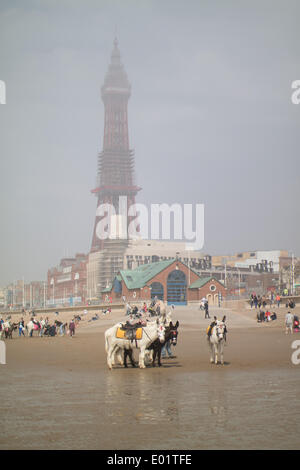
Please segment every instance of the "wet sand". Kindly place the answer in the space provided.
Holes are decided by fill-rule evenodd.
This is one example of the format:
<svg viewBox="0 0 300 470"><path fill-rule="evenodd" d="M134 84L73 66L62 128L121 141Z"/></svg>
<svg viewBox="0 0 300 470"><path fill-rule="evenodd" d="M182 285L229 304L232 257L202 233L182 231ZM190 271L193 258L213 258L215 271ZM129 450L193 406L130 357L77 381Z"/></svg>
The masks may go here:
<svg viewBox="0 0 300 470"><path fill-rule="evenodd" d="M204 312L192 307L177 307L172 318L180 322L178 339L173 358L164 359L162 367L140 369L116 367L110 372L107 367L103 331L118 321L126 319L123 312L112 312L96 321L88 322L93 314L83 315L73 338L68 336L44 337L18 337L16 331L12 340L6 340L6 365L0 365L0 406L2 419L1 449L155 449L242 448L296 448L297 444L291 437L290 431L299 432L299 366L291 364L292 342L300 338L300 334L286 335L284 325L285 308L275 309L279 319L273 322L261 324L256 322L256 310L235 311L211 309L211 317L215 314L220 318L226 313L228 332L227 343L224 350L225 366L210 364L205 332L210 320L204 319ZM248 403L256 417L250 430L255 437L256 427L261 436L268 432L268 437L261 441L236 439L245 424L244 414ZM277 419L271 423L268 407L275 396L277 401L275 405L287 419L288 432L282 431L275 441ZM71 313L58 315L60 320L70 321ZM269 395L271 401L257 400L257 393L264 397ZM236 401L247 396L247 400L241 408ZM241 412L244 420L234 422ZM207 431L213 421L210 437ZM300 315L300 306L293 311ZM199 417L204 427L199 429Z"/></svg>

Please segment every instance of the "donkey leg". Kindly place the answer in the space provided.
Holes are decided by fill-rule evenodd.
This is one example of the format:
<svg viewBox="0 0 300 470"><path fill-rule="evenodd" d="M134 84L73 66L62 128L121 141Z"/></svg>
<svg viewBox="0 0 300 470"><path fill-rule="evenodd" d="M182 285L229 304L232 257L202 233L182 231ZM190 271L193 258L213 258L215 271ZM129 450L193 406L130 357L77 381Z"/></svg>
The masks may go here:
<svg viewBox="0 0 300 470"><path fill-rule="evenodd" d="M214 345L214 350L215 364L218 364L218 349L217 345Z"/></svg>
<svg viewBox="0 0 300 470"><path fill-rule="evenodd" d="M224 361L223 354L224 346L223 342L220 346L220 352L221 364L224 365Z"/></svg>
<svg viewBox="0 0 300 470"><path fill-rule="evenodd" d="M152 366L155 367L155 362L157 354L157 352L154 348L152 358Z"/></svg>
<svg viewBox="0 0 300 470"><path fill-rule="evenodd" d="M139 359L139 367L142 368L146 368L145 363L145 348L141 348L140 350Z"/></svg>
<svg viewBox="0 0 300 470"><path fill-rule="evenodd" d="M162 348L160 346L157 353L158 359L158 365L160 368L162 364L161 363L161 352Z"/></svg>
<svg viewBox="0 0 300 470"><path fill-rule="evenodd" d="M214 361L214 347L211 343L209 344L210 348L210 363L213 363Z"/></svg>
<svg viewBox="0 0 300 470"><path fill-rule="evenodd" d="M107 363L110 370L112 369L113 357L114 352L115 354L115 348L116 350L115 346L109 346L107 354Z"/></svg>
<svg viewBox="0 0 300 470"><path fill-rule="evenodd" d="M127 357L129 354L128 350L126 349L122 350L124 351L123 354L123 360L124 366L125 368L129 367L127 365Z"/></svg>
<svg viewBox="0 0 300 470"><path fill-rule="evenodd" d="M118 362L121 364L119 365L125 365L125 355L127 350L125 348L124 351L124 355L122 355L122 349L118 348L115 354L116 357ZM115 361L113 361L113 365L115 365Z"/></svg>
<svg viewBox="0 0 300 470"><path fill-rule="evenodd" d="M128 352L128 353L132 367L136 367L136 366L133 355L133 351L131 348Z"/></svg>

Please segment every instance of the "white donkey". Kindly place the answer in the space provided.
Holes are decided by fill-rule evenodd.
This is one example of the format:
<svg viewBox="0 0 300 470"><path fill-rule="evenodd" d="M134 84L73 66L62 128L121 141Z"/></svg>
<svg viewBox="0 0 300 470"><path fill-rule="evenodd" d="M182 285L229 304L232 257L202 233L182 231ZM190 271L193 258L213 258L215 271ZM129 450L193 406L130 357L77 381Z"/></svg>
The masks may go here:
<svg viewBox="0 0 300 470"><path fill-rule="evenodd" d="M211 350L211 355L210 362L217 364L218 362L218 358L220 358L221 364L224 365L223 353L226 331L225 316L222 321L216 320L215 324L212 328L210 336L208 338L209 345Z"/></svg>
<svg viewBox="0 0 300 470"><path fill-rule="evenodd" d="M27 323L27 324L25 328L27 331L28 336L32 337L33 331L37 330L38 332L39 330L40 329L38 325L31 320Z"/></svg>
<svg viewBox="0 0 300 470"><path fill-rule="evenodd" d="M139 357L139 368L145 368L145 352L149 345L158 338L162 344L165 339L165 323L158 319L153 322L148 322L147 326L142 327L143 332L141 339L136 339L132 340L117 338L116 335L117 330L120 326L120 322L105 332L105 348L107 352L107 363L110 370L114 362L114 354L117 353L119 361L123 362L123 359L120 354L124 349L129 350L138 349L140 350Z"/></svg>
<svg viewBox="0 0 300 470"><path fill-rule="evenodd" d="M2 324L2 328L0 332L0 339L3 339L1 338L6 337L6 332L8 332L8 331L12 326L12 325L11 321L7 320Z"/></svg>

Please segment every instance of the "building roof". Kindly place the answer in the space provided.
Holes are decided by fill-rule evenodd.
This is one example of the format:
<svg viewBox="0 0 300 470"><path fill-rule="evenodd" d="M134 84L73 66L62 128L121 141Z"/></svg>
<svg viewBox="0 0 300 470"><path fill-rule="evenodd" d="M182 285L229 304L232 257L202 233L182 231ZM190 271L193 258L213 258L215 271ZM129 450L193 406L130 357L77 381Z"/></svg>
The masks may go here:
<svg viewBox="0 0 300 470"><path fill-rule="evenodd" d="M183 264L188 267L185 263L175 258L170 259L141 265L135 269L121 270L115 278L120 281L123 280L126 286L129 290L134 289L138 289L144 287L152 279L157 275L176 261ZM198 279L189 286L189 288L200 288L212 279L216 282L215 278L211 277L204 277ZM101 291L103 293L112 291L113 283ZM190 268L198 277L199 275L196 271Z"/></svg>
<svg viewBox="0 0 300 470"><path fill-rule="evenodd" d="M110 292L112 288L112 287L113 286L109 286L100 291L103 293L108 292Z"/></svg>
<svg viewBox="0 0 300 470"><path fill-rule="evenodd" d="M147 283L149 281L158 274L173 263L177 259L173 258L174 259L167 260L146 264L144 264L133 270L121 270L120 274L126 285L127 289L135 289L144 287Z"/></svg>
<svg viewBox="0 0 300 470"><path fill-rule="evenodd" d="M203 277L198 279L193 283L188 287L190 288L200 288L202 287L211 280L213 280L219 283L216 279L210 276L211 277Z"/></svg>

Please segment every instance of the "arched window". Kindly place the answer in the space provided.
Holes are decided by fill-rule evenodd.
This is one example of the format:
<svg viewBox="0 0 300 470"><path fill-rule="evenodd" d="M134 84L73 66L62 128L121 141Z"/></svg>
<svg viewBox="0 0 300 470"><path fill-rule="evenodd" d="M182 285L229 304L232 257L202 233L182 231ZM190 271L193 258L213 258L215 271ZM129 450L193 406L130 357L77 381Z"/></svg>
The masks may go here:
<svg viewBox="0 0 300 470"><path fill-rule="evenodd" d="M173 271L168 275L167 284L167 300L169 304L185 305L187 302L186 296L187 290L187 283L185 273L177 269Z"/></svg>
<svg viewBox="0 0 300 470"><path fill-rule="evenodd" d="M164 290L163 285L159 282L154 282L150 285L151 289L151 299L153 299L156 297L161 300L164 300Z"/></svg>

